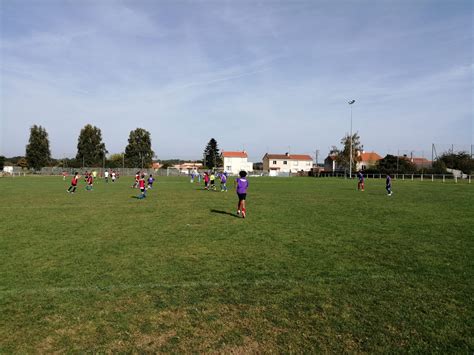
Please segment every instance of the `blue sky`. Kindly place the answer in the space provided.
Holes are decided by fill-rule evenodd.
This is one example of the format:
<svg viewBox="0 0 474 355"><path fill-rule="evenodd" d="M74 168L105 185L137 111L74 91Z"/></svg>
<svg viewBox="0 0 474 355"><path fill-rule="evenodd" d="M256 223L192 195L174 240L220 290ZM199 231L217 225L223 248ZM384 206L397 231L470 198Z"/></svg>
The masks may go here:
<svg viewBox="0 0 474 355"><path fill-rule="evenodd" d="M123 152L130 131L139 126L151 131L153 148L159 158L199 159L209 138L215 138L223 150L247 150L252 161L260 161L265 152L313 154L319 148L321 158L350 128L349 100L354 98L353 125L366 149L384 154L401 150L430 151L431 143L450 144L473 144L473 1L407 1L217 1L1 0L1 83L0 155L24 155L31 125L40 124L48 130L53 157L75 156L80 128L89 123L100 127L109 153Z"/></svg>

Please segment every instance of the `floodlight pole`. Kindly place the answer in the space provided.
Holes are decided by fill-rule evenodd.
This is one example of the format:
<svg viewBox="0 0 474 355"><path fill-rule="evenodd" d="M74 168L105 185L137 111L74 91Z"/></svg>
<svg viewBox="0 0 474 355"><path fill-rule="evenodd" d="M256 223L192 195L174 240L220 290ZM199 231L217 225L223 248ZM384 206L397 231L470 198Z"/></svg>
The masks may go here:
<svg viewBox="0 0 474 355"><path fill-rule="evenodd" d="M355 100L351 100L347 103L349 104L351 109L350 130L350 165L349 170L350 180L352 177L352 104L356 103L355 102Z"/></svg>

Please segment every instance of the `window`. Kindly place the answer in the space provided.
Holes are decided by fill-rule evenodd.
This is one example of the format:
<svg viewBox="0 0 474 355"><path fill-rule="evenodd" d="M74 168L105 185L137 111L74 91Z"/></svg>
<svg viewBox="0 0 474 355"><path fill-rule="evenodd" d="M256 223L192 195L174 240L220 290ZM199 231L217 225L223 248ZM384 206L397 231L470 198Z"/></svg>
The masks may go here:
<svg viewBox="0 0 474 355"><path fill-rule="evenodd" d="M311 166L311 162L307 162L306 164L307 166Z"/></svg>
<svg viewBox="0 0 474 355"><path fill-rule="evenodd" d="M274 160L273 163L273 165L276 165L277 163L278 162Z"/></svg>
<svg viewBox="0 0 474 355"><path fill-rule="evenodd" d="M283 161L283 164L286 165L287 165L287 161Z"/></svg>

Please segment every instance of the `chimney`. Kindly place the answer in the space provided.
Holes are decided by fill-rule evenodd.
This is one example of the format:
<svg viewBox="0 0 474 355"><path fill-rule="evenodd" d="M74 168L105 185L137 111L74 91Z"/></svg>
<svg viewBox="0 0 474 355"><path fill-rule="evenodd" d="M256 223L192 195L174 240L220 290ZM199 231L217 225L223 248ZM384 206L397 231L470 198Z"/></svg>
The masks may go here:
<svg viewBox="0 0 474 355"><path fill-rule="evenodd" d="M288 156L289 156L289 152L286 152L285 155Z"/></svg>

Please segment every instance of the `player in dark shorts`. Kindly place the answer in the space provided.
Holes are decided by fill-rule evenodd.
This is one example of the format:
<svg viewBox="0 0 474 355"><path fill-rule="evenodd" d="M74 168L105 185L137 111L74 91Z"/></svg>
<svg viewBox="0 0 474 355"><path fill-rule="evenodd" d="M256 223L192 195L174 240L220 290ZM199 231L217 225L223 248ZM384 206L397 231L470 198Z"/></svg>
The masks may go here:
<svg viewBox="0 0 474 355"><path fill-rule="evenodd" d="M240 177L236 179L236 192L239 198L237 214L240 215L240 213L244 219L246 216L246 206L245 202L247 193L247 191L249 184L247 179L246 178L247 173L244 171L240 171L239 175Z"/></svg>

